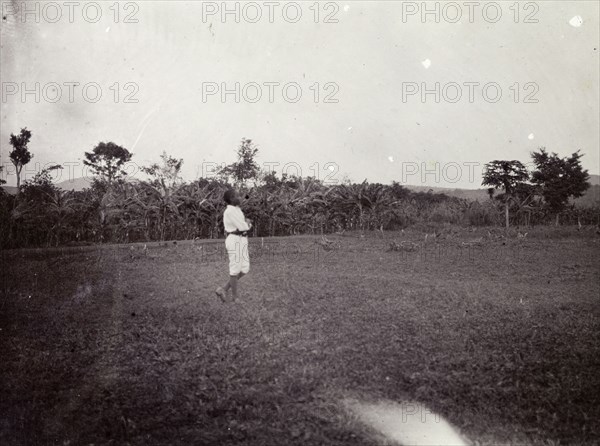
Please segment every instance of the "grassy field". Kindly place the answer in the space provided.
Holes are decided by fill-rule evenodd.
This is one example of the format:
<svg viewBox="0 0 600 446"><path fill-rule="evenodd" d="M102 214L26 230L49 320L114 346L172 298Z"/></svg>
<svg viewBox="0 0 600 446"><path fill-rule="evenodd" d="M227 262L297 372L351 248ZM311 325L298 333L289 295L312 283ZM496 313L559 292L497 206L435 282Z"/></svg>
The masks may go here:
<svg viewBox="0 0 600 446"><path fill-rule="evenodd" d="M0 445L123 445L223 445L244 444L277 445L369 445L382 440L343 411L344 398L368 400L419 401L442 415L474 444L596 444L600 434L600 238L592 231L548 228L530 232L526 238L489 236L486 229L475 232L459 231L433 240L415 232L328 237L338 245L327 252L312 237L251 239L252 270L240 283L243 302L224 305L214 294L215 286L226 281L224 243L173 243L144 245L2 252L0 299ZM419 243L401 251L387 251L391 240Z"/></svg>

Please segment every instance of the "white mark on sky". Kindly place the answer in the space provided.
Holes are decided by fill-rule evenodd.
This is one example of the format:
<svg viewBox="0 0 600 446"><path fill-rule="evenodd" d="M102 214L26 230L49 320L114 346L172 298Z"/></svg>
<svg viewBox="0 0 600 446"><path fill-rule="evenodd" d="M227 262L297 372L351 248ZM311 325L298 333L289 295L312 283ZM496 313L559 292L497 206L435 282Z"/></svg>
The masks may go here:
<svg viewBox="0 0 600 446"><path fill-rule="evenodd" d="M346 129L349 131L352 129L352 126L351 126Z"/></svg>
<svg viewBox="0 0 600 446"><path fill-rule="evenodd" d="M583 24L583 20L581 16L577 15L578 16L574 16L569 22L570 25L574 27L579 27Z"/></svg>
<svg viewBox="0 0 600 446"><path fill-rule="evenodd" d="M110 30L110 26L106 28L105 32L109 32Z"/></svg>
<svg viewBox="0 0 600 446"><path fill-rule="evenodd" d="M136 146L151 121L151 119L150 119L155 112L159 110L162 100L161 100L155 108L149 111L143 119L142 118L141 125L143 126L130 150L132 151Z"/></svg>
<svg viewBox="0 0 600 446"><path fill-rule="evenodd" d="M423 66L427 69L431 66L431 62L430 59L426 59L421 62Z"/></svg>
<svg viewBox="0 0 600 446"><path fill-rule="evenodd" d="M388 156L388 160L391 162L394 162L393 156Z"/></svg>
<svg viewBox="0 0 600 446"><path fill-rule="evenodd" d="M535 139L534 138L534 134L532 133L531 133L528 135L528 139L531 140Z"/></svg>
<svg viewBox="0 0 600 446"><path fill-rule="evenodd" d="M348 8L350 8L348 4L346 4L343 9L345 13L346 12L350 9Z"/></svg>

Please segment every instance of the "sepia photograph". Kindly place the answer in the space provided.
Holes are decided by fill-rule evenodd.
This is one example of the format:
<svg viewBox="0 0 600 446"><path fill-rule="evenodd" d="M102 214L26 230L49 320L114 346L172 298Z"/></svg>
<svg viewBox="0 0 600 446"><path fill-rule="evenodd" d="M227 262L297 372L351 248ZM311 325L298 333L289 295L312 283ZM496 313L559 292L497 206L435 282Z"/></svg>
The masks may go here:
<svg viewBox="0 0 600 446"><path fill-rule="evenodd" d="M121 0L75 1L0 0L0 446L541 446L600 446L600 2L593 0L484 1L318 0L279 1Z"/></svg>

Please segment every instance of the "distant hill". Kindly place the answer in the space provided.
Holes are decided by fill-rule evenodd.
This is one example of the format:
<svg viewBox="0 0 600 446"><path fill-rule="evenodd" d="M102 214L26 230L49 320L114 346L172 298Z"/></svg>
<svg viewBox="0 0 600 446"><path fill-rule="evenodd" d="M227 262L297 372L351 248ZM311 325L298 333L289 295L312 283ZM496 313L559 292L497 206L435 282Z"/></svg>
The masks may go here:
<svg viewBox="0 0 600 446"><path fill-rule="evenodd" d="M430 192L438 194L444 194L453 197L464 199L471 201L476 201L483 202L490 199L487 189L465 189L421 186L403 185L408 189L415 192ZM574 200L575 204L586 207L596 206L600 206L600 175L590 175L590 187L583 196Z"/></svg>
<svg viewBox="0 0 600 446"><path fill-rule="evenodd" d="M13 186L3 186L5 185L1 186L5 193L12 195L16 195L17 191L17 187Z"/></svg>
<svg viewBox="0 0 600 446"><path fill-rule="evenodd" d="M595 184L590 187L583 196L574 200L575 204L583 207L600 206L600 184Z"/></svg>
<svg viewBox="0 0 600 446"><path fill-rule="evenodd" d="M426 193L430 191L437 194L444 194L452 197L464 199L471 201L477 201L481 202L489 199L489 195L487 189L469 189L451 188L435 187L423 186L403 185L408 189L415 192L424 192Z"/></svg>
<svg viewBox="0 0 600 446"><path fill-rule="evenodd" d="M77 178L57 183L56 182L56 186L64 190L69 191L71 190L76 191L82 191L83 189L90 188L92 183L92 178L88 178L80 177L82 178ZM130 179L125 178L125 181L132 183L138 182L137 178L128 178Z"/></svg>
<svg viewBox="0 0 600 446"><path fill-rule="evenodd" d="M57 187L66 191L81 191L87 188L91 187L92 178L88 178L80 177L56 183L55 184ZM17 187L11 186L1 186L5 191L10 194L16 194Z"/></svg>
<svg viewBox="0 0 600 446"><path fill-rule="evenodd" d="M63 181L55 184L56 186L64 190L69 190L80 191L86 188L90 188L92 180L91 178L85 178L81 177Z"/></svg>

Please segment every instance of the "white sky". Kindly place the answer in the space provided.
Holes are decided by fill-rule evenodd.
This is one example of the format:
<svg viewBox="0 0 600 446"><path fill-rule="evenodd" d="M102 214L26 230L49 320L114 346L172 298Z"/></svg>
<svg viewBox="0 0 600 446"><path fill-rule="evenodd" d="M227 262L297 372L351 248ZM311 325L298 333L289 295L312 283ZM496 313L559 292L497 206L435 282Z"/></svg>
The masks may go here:
<svg viewBox="0 0 600 446"><path fill-rule="evenodd" d="M39 5L39 14L23 15L21 2L3 2L1 65L0 75L4 94L16 85L17 95L3 95L1 107L0 153L2 166L8 164L9 135L26 126L34 133L29 148L35 155L28 173L48 163L81 163L84 151L91 151L99 141L112 141L134 152L134 162L143 165L158 161L163 150L184 160L183 177L189 181L201 174L203 162L233 162L240 138L252 138L260 148L259 162L299 163L303 176L316 174L314 163L318 163L320 178L325 178L324 164L331 162L338 166L331 176L340 180L346 174L356 181L400 182L419 185L478 188L483 164L493 159L530 160L529 153L541 146L565 156L580 148L585 153L584 166L593 174L600 173L599 100L599 2L536 2L539 12L520 3L519 23L515 23L512 2L500 2L503 17L491 24L482 17L482 7L492 2L480 2L470 24L468 6L458 1L463 16L459 23L435 22L431 14L423 24L419 14L401 19L410 2L338 2L337 23L322 23L333 7L320 3L319 23L314 22L312 2L301 2L302 18L296 23L288 23L281 13L286 2L278 2L270 24L268 4L257 2L264 16L256 23L250 23L242 16L203 16L203 7L222 7L222 2L120 2L119 23L115 23L113 2L99 2L103 18L92 24L83 18L83 1L74 10L73 23L69 23L69 7L58 1L63 18L50 24L57 10L43 2L28 2L30 10ZM229 88L254 82L262 85L263 98L254 104L228 95L224 104L217 94L203 102L202 89L205 82L225 83ZM436 82L463 84L463 98L456 103L415 95L402 100L403 83L424 83L431 90ZM297 104L284 100L281 86L274 88L274 102L270 103L264 82L299 83L303 93ZM50 99L52 81L62 85L62 98L55 104L31 94L21 98L22 86L32 89L37 81ZM496 81L502 90L502 98L494 104L483 99L481 85ZM95 104L82 97L82 84L98 82L104 96ZM324 83L337 83L336 103L324 103ZM524 103L526 82L537 83L536 103ZM128 81L137 84L136 103L123 103ZM423 180L423 164L440 163L440 175L428 174ZM469 103L466 82L478 82L473 103ZM67 82L78 82L73 103L69 103ZM116 104L110 86L119 81L121 94ZM320 82L320 102L313 102L313 83ZM520 97L516 104L510 86L520 84ZM534 11L538 23L523 23L525 16ZM466 163L475 163L475 178L469 178ZM129 12L139 23L122 23ZM81 164L71 172L76 178L83 175ZM448 163L461 165L462 175L457 178L457 170ZM94 9L87 8L87 19L94 18ZM14 175L6 176L10 185L15 183ZM493 19L494 9L488 9L488 19ZM456 12L446 8L448 19ZM288 19L293 18L293 9L288 9ZM255 12L247 9L247 19Z"/></svg>

